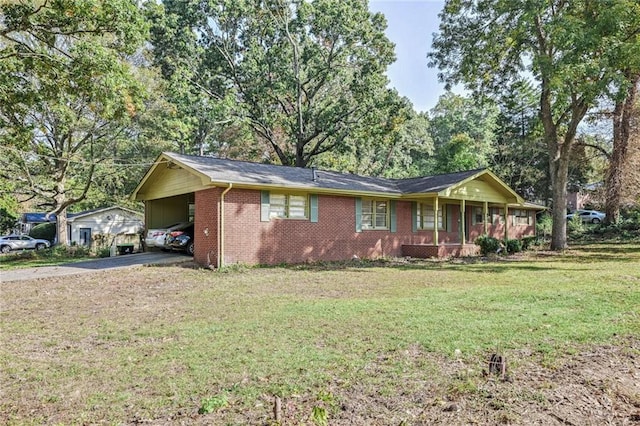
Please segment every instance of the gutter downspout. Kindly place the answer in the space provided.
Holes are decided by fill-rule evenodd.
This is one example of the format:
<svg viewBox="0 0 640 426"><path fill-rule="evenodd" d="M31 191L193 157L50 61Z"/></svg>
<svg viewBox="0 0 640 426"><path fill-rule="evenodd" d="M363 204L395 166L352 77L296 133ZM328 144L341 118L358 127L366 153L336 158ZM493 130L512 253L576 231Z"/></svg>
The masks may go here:
<svg viewBox="0 0 640 426"><path fill-rule="evenodd" d="M227 188L222 192L220 198L220 202L218 214L218 230L217 235L218 239L217 262L217 268L221 269L224 257L224 211L225 213L224 204L224 198L227 193L232 189L232 183L229 183Z"/></svg>

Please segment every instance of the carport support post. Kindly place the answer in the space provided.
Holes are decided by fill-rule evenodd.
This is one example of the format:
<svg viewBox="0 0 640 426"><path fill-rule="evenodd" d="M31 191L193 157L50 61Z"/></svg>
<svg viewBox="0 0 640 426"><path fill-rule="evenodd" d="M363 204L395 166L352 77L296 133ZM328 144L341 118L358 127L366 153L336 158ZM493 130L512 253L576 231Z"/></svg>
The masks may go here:
<svg viewBox="0 0 640 426"><path fill-rule="evenodd" d="M232 189L232 183L229 183L229 186L221 193L220 200L218 219L218 230L217 235L218 239L217 262L217 268L219 269L223 266L224 260L224 198L227 193Z"/></svg>

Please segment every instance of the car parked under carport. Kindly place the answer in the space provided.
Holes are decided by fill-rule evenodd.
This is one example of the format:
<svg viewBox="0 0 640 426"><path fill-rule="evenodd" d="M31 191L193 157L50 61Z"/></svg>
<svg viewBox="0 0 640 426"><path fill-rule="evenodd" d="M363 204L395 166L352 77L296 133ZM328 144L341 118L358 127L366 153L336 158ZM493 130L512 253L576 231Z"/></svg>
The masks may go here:
<svg viewBox="0 0 640 426"><path fill-rule="evenodd" d="M184 226L180 227L168 232L165 239L164 246L166 249L171 250L181 251L193 256L195 244L194 241L194 224L192 222Z"/></svg>
<svg viewBox="0 0 640 426"><path fill-rule="evenodd" d="M145 241L147 248L153 248L168 249L165 242L168 235L169 235L174 231L180 230L190 225L193 226L193 224L189 222L178 222L161 228L155 229L147 229L147 235Z"/></svg>

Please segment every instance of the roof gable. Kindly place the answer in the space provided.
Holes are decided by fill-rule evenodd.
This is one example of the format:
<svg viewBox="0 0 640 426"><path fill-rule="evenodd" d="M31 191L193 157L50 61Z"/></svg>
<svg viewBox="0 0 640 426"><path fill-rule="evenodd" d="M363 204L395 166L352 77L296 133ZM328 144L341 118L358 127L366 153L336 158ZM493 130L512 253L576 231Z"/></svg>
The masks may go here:
<svg viewBox="0 0 640 426"><path fill-rule="evenodd" d="M465 171L460 172L445 174L397 180L397 184L403 193L437 193L450 187L466 180L484 171L483 169L479 169L475 170Z"/></svg>
<svg viewBox="0 0 640 426"><path fill-rule="evenodd" d="M128 214L138 216L142 219L142 213L126 208L118 206L107 207L94 209L76 213L68 216L68 222L73 222L74 220L98 214L102 214L108 212L119 210Z"/></svg>

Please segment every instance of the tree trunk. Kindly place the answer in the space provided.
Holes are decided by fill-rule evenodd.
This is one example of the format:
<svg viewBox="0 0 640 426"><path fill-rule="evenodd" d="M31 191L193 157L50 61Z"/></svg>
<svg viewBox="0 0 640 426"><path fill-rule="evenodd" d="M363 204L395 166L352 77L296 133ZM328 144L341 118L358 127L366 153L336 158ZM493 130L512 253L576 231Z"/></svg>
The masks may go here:
<svg viewBox="0 0 640 426"><path fill-rule="evenodd" d="M56 184L56 193L53 198L54 202L53 210L47 215L47 217L51 214L56 214L56 244L65 246L69 245L69 241L67 229L67 208L70 202L67 198L65 187L65 178L59 178Z"/></svg>
<svg viewBox="0 0 640 426"><path fill-rule="evenodd" d="M551 190L553 203L552 210L552 233L551 250L563 250L567 248L566 223L567 188L569 159L568 155L570 151L562 144L558 134L558 130L553 118L551 103L551 92L549 88L549 83L543 80L540 102L540 116L544 131L544 137L549 155L549 166L551 185Z"/></svg>
<svg viewBox="0 0 640 426"><path fill-rule="evenodd" d="M631 79L631 85L625 99L616 103L613 115L613 148L608 171L606 176L605 211L606 215L605 222L611 224L619 223L620 217L620 207L622 198L623 184L623 174L628 158L630 135L630 125L637 96L640 79L640 73Z"/></svg>
<svg viewBox="0 0 640 426"><path fill-rule="evenodd" d="M557 158L550 161L550 171L552 187L553 206L552 213L552 233L551 250L563 250L567 248L567 222L566 218L567 212L566 208L567 204L567 187L568 179L569 159L565 156L559 155Z"/></svg>
<svg viewBox="0 0 640 426"><path fill-rule="evenodd" d="M567 190L569 163L578 125L582 120L588 109L588 105L581 99L573 99L571 107L566 111L571 113L563 137L559 137L559 126L554 121L551 104L552 97L548 82L543 81L540 102L540 115L544 130L544 136L549 154L549 167L552 190L553 203L552 218L552 233L551 250L563 250L568 247L566 231L567 227Z"/></svg>
<svg viewBox="0 0 640 426"><path fill-rule="evenodd" d="M296 146L296 153L295 166L298 167L306 167L308 163L307 159L305 158L304 151L304 145L303 145L298 141L297 145Z"/></svg>
<svg viewBox="0 0 640 426"><path fill-rule="evenodd" d="M69 245L69 240L67 222L67 210L66 208L61 211L57 213L56 217L57 235L57 244L67 246Z"/></svg>

